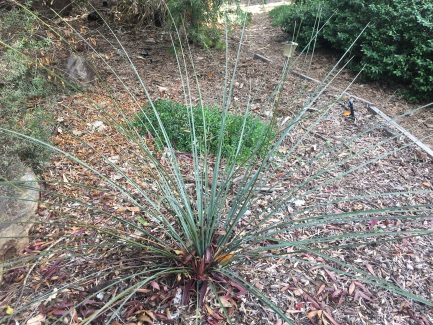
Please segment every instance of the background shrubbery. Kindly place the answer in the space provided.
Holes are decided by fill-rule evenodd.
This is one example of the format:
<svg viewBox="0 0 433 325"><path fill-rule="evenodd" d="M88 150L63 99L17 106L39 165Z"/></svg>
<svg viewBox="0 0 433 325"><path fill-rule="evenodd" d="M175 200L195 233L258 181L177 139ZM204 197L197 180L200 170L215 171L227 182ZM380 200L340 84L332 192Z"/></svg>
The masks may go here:
<svg viewBox="0 0 433 325"><path fill-rule="evenodd" d="M0 48L0 124L16 131L43 141L48 141L53 129L53 122L49 113L44 106L48 102L47 96L53 94L54 88L50 83L46 71L41 67L34 63L35 51L39 52L46 50L50 47L51 41L48 37L41 37L37 35L39 27L36 19L20 9L15 8L9 11L0 11L0 36L2 41L10 44L10 48L4 47ZM34 142L12 137L2 133L0 137L0 173L5 177L15 177L18 171L17 166L21 165L20 160L37 171L42 167L49 157L49 151L46 147L42 147ZM31 104L28 100L33 100L42 104Z"/></svg>
<svg viewBox="0 0 433 325"><path fill-rule="evenodd" d="M314 31L325 25L317 38L317 46L332 48L343 52L368 23L369 26L355 45L352 51L355 58L350 66L352 70L359 71L364 67L363 78L367 81L380 80L405 86L403 92L407 98L416 101L429 101L433 99L433 2L417 0L401 0L391 1L381 0L372 2L365 0L330 0L325 1L311 0L299 2L291 6L282 6L275 9L270 13L273 25L282 27L287 33L292 33L298 28L297 41L304 46L309 42Z"/></svg>
<svg viewBox="0 0 433 325"><path fill-rule="evenodd" d="M173 30L175 26L186 34L189 41L205 47L222 47L224 43L220 41L220 31L218 27L219 10L223 2L219 0L192 1L188 0L183 0L179 1L175 0L119 0L115 8L116 16L119 22L135 26L141 26L151 24L159 27L163 26Z"/></svg>

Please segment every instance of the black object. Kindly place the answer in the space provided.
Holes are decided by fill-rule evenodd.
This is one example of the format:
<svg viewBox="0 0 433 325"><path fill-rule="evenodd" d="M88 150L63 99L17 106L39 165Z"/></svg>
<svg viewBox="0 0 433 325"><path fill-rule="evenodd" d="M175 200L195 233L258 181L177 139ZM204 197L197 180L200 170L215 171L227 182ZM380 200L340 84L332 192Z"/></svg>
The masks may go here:
<svg viewBox="0 0 433 325"><path fill-rule="evenodd" d="M349 101L349 106L351 113L351 115L350 116L354 118L355 116L354 110L353 101L351 98Z"/></svg>
<svg viewBox="0 0 433 325"><path fill-rule="evenodd" d="M354 110L353 99L349 99L348 104L349 107L348 107L343 104L339 104L346 110L350 110L351 113L350 113L349 117L355 118L355 114Z"/></svg>
<svg viewBox="0 0 433 325"><path fill-rule="evenodd" d="M106 1L102 1L102 6L104 7L108 7L108 1L104 0Z"/></svg>
<svg viewBox="0 0 433 325"><path fill-rule="evenodd" d="M154 18L153 16L154 25L157 27L163 27L165 24L165 14L159 10L158 9L155 13L154 11Z"/></svg>
<svg viewBox="0 0 433 325"><path fill-rule="evenodd" d="M150 56L150 54L147 50L143 49L140 53L140 56L145 57Z"/></svg>
<svg viewBox="0 0 433 325"><path fill-rule="evenodd" d="M102 17L100 16L98 12L94 11L90 13L89 13L87 17L88 21L91 22L97 22L102 23L103 21Z"/></svg>

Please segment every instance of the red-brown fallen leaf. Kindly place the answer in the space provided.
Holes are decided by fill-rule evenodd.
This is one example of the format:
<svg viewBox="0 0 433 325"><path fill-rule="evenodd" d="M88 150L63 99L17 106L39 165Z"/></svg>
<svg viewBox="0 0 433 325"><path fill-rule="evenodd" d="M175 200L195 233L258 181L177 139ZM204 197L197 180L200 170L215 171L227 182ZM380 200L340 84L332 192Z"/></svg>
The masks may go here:
<svg viewBox="0 0 433 325"><path fill-rule="evenodd" d="M369 301L372 301L372 299L366 295L366 294L359 290L356 290L355 293L354 297L354 301L356 301L359 299L357 298L362 298Z"/></svg>
<svg viewBox="0 0 433 325"><path fill-rule="evenodd" d="M372 266L370 264L366 263L366 266L369 272L374 276L375 276L375 273Z"/></svg>
<svg viewBox="0 0 433 325"><path fill-rule="evenodd" d="M338 299L342 293L342 290L340 289L335 290L332 294L331 297L331 298L334 302L338 301Z"/></svg>
<svg viewBox="0 0 433 325"><path fill-rule="evenodd" d="M330 271L325 268L324 269L325 271L329 276L333 282L336 282L336 278L333 272Z"/></svg>
<svg viewBox="0 0 433 325"><path fill-rule="evenodd" d="M285 286L279 290L282 292L289 290L293 291L297 289L296 287L293 287L289 285Z"/></svg>
<svg viewBox="0 0 433 325"><path fill-rule="evenodd" d="M371 293L362 283L355 281L354 280L354 284L362 289L363 289L363 291L369 294L371 294Z"/></svg>
<svg viewBox="0 0 433 325"><path fill-rule="evenodd" d="M343 291L338 302L337 307L340 307L344 301L345 296L347 295L346 291Z"/></svg>
<svg viewBox="0 0 433 325"><path fill-rule="evenodd" d="M424 315L421 315L419 316L424 323L424 325L429 325L429 321L428 320Z"/></svg>
<svg viewBox="0 0 433 325"><path fill-rule="evenodd" d="M62 316L68 313L69 313L69 311L65 309L56 309L48 314L52 315L61 316Z"/></svg>
<svg viewBox="0 0 433 325"><path fill-rule="evenodd" d="M159 291L160 289L160 287L158 283L154 281L153 281L149 283L151 284L150 285L155 289Z"/></svg>
<svg viewBox="0 0 433 325"><path fill-rule="evenodd" d="M320 306L318 302L312 297L306 293L304 293L304 299L310 301L312 304L316 309L320 309Z"/></svg>
<svg viewBox="0 0 433 325"><path fill-rule="evenodd" d="M316 295L319 296L320 294L321 293L322 293L326 286L324 285L326 284L322 284L318 291L317 291Z"/></svg>
<svg viewBox="0 0 433 325"><path fill-rule="evenodd" d="M375 226L378 224L379 220L377 219L373 219L369 221L369 229L372 230L374 229L374 225Z"/></svg>
<svg viewBox="0 0 433 325"><path fill-rule="evenodd" d="M323 311L323 313L327 318L332 323L335 325L339 325L339 323L333 318L331 314L326 311ZM324 320L323 317L322 320Z"/></svg>
<svg viewBox="0 0 433 325"><path fill-rule="evenodd" d="M239 296L243 295L247 293L247 290L241 285L233 281L229 281L230 284L234 287L240 291L233 296Z"/></svg>

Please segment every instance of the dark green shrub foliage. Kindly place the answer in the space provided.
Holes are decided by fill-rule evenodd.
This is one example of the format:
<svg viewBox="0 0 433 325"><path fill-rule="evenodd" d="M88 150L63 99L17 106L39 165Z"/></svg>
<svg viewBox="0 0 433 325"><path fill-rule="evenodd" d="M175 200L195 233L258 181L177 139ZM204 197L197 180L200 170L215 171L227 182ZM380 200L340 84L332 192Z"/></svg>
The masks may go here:
<svg viewBox="0 0 433 325"><path fill-rule="evenodd" d="M153 24L159 27L167 27L173 30L176 25L180 30L184 25L188 40L205 47L216 47L221 46L220 37L220 32L217 27L217 21L220 7L223 2L219 0L127 0L118 0L116 7L116 17L122 23L135 26L141 26Z"/></svg>
<svg viewBox="0 0 433 325"><path fill-rule="evenodd" d="M191 151L192 145L192 136L190 128L190 119L188 115L188 107L182 104L164 100L159 100L154 102L155 108L169 137L170 141L176 150L187 152ZM253 116L247 115L246 120L244 133L243 146L238 157L240 161L248 158L252 152L257 151L258 156L264 155L269 145L276 135L269 124L264 123ZM218 149L218 136L220 132L222 120L222 115L221 110L214 108L204 107L203 110L199 107L193 107L192 111L196 133L202 137L204 133L203 127L206 124L207 152L216 154ZM225 157L231 157L236 150L241 136L242 128L245 116L228 114L227 118L222 147L222 155ZM161 133L152 129L157 129L158 122L155 114L153 114L150 107L146 107L144 110L148 119L143 114L139 114L134 125L139 128L141 134L146 136L150 133L155 140L157 147L161 150L164 146L161 140L163 137ZM203 150L204 142L203 137L197 140ZM203 116L206 120L203 124Z"/></svg>
<svg viewBox="0 0 433 325"><path fill-rule="evenodd" d="M351 68L358 71L364 67L363 77L367 80L382 80L396 84L405 85L405 93L409 99L417 101L429 101L433 99L433 2L418 0L399 0L393 1L379 0L375 1L359 0L338 0L316 1L309 0L292 6L284 6L274 9L270 14L274 25L282 27L286 32L293 33L295 28L299 30L298 41L301 45L305 45L309 42L314 31L325 25L323 29L318 35L317 46L326 46L341 51L345 50L367 24L370 24L354 47L352 53L355 57ZM317 22L320 17L320 23Z"/></svg>

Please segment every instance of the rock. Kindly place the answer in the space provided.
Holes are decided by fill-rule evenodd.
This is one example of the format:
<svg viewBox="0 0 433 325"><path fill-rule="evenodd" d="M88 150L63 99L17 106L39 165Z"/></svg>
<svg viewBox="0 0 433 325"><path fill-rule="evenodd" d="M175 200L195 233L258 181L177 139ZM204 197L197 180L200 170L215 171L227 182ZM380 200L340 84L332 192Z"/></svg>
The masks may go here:
<svg viewBox="0 0 433 325"><path fill-rule="evenodd" d="M300 200L296 200L293 202L296 207L300 207L304 205L305 205L305 200L298 199Z"/></svg>
<svg viewBox="0 0 433 325"><path fill-rule="evenodd" d="M103 121L97 121L90 123L86 123L88 124L86 125L90 127L92 131L100 132L104 131L107 127L104 123Z"/></svg>
<svg viewBox="0 0 433 325"><path fill-rule="evenodd" d="M68 77L72 80L80 83L85 85L96 80L95 69L88 61L83 58L72 53L69 57L67 63L66 73Z"/></svg>
<svg viewBox="0 0 433 325"><path fill-rule="evenodd" d="M19 179L24 182L22 188L17 188L17 185L13 186L6 183L0 183L0 262L10 259L21 252L29 244L28 231L32 225L31 220L33 219L38 206L39 194L39 186L35 175L31 169L26 169L24 175ZM0 283L3 278L3 270L0 268Z"/></svg>

